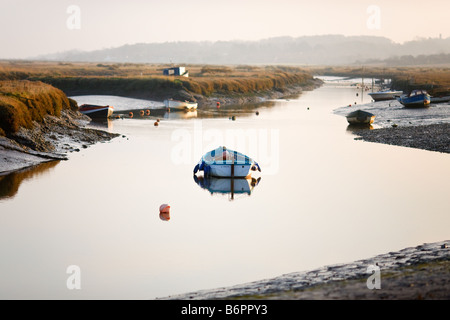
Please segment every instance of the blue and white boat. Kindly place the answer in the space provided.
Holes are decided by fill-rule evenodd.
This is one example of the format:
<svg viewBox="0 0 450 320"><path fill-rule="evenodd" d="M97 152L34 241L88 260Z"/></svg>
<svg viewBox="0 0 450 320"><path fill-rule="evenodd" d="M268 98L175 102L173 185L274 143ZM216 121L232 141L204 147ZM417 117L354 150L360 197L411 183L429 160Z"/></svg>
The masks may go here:
<svg viewBox="0 0 450 320"><path fill-rule="evenodd" d="M410 94L406 96L402 96L396 99L400 102L400 103L406 107L412 108L417 107L428 107L430 104L431 100L431 96L424 90L413 90Z"/></svg>
<svg viewBox="0 0 450 320"><path fill-rule="evenodd" d="M239 152L228 149L225 147L220 147L205 154L194 168L194 174L200 171L203 171L205 177L216 177L239 178L250 176L252 171L261 171L259 164L249 157Z"/></svg>

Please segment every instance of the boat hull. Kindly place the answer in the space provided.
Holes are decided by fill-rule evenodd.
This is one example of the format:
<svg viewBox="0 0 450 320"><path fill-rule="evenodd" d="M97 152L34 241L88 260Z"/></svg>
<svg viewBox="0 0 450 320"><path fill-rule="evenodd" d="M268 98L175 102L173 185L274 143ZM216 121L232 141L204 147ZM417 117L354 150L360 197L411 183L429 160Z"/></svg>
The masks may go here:
<svg viewBox="0 0 450 320"><path fill-rule="evenodd" d="M209 167L209 175L213 177L229 177L244 178L250 175L251 172L250 172L252 165L248 164L212 164L206 166ZM232 172L232 168L234 165L234 175Z"/></svg>
<svg viewBox="0 0 450 320"><path fill-rule="evenodd" d="M426 93L421 93L423 94L418 94L411 96L398 98L398 101L407 108L420 108L427 107L431 104L431 99L430 95Z"/></svg>
<svg viewBox="0 0 450 320"><path fill-rule="evenodd" d="M369 125L373 123L375 119L375 116L370 116L372 117L360 117L362 118L354 117L347 117L347 120L349 124L356 125Z"/></svg>
<svg viewBox="0 0 450 320"><path fill-rule="evenodd" d="M430 100L431 103L441 103L450 102L450 96L444 96L442 97L431 97Z"/></svg>
<svg viewBox="0 0 450 320"><path fill-rule="evenodd" d="M349 124L354 125L369 125L373 123L375 119L375 115L371 113L364 111L360 110L356 110L356 111L349 113L346 117Z"/></svg>
<svg viewBox="0 0 450 320"><path fill-rule="evenodd" d="M390 92L381 92L369 93L369 94L375 102L379 101L393 100L395 99L403 94L403 92L399 91L392 91Z"/></svg>
<svg viewBox="0 0 450 320"><path fill-rule="evenodd" d="M205 154L194 168L194 175L199 171L204 171L204 176L207 177L234 178L242 178L251 176L251 171L261 170L257 162L241 153L221 147L220 147Z"/></svg>
<svg viewBox="0 0 450 320"><path fill-rule="evenodd" d="M95 119L102 118L108 118L112 116L114 110L113 107L109 106L100 106L86 105L82 105L84 106L80 106L79 111L83 114L87 115L91 118L97 118Z"/></svg>
<svg viewBox="0 0 450 320"><path fill-rule="evenodd" d="M193 102L185 101L172 100L168 99L170 100L164 100L164 103L166 107L167 108L179 110L196 110L198 106L198 104Z"/></svg>

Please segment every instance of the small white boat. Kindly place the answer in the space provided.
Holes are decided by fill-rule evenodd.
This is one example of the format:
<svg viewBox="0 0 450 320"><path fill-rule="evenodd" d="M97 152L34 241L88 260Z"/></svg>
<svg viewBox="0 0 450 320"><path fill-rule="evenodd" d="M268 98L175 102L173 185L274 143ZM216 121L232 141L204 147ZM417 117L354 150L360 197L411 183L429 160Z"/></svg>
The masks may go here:
<svg viewBox="0 0 450 320"><path fill-rule="evenodd" d="M95 119L102 118L108 118L112 116L114 109L113 107L108 105L106 106L84 104L79 107L79 112L80 112L92 118L97 118Z"/></svg>
<svg viewBox="0 0 450 320"><path fill-rule="evenodd" d="M357 110L350 113L346 116L348 123L352 125L369 125L373 123L376 116L371 113L361 110Z"/></svg>
<svg viewBox="0 0 450 320"><path fill-rule="evenodd" d="M369 94L375 102L376 101L394 100L395 99L403 94L403 91L387 90L383 90L377 92L369 93Z"/></svg>
<svg viewBox="0 0 450 320"><path fill-rule="evenodd" d="M194 168L194 175L199 171L203 171L205 177L216 177L241 178L250 176L251 171L261 171L261 170L257 162L250 158L236 151L230 150L225 147L220 147L205 154Z"/></svg>
<svg viewBox="0 0 450 320"><path fill-rule="evenodd" d="M170 99L166 99L165 101L164 99L164 103L166 107L166 108L178 110L193 110L197 109L198 105L199 104L195 102L183 101L176 100Z"/></svg>

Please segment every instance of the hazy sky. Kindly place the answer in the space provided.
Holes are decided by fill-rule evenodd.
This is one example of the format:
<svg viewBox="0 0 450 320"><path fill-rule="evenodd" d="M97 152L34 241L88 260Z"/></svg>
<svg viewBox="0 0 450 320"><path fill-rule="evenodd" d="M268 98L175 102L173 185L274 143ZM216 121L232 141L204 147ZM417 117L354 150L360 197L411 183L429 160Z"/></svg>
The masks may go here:
<svg viewBox="0 0 450 320"><path fill-rule="evenodd" d="M450 0L430 0L426 1L408 0L210 0L41 0L0 0L0 35L1 41L0 58L23 58L75 49L87 51L137 43L148 42L243 40L257 40L277 36L298 36L323 34L368 35L384 36L401 43L419 37L438 37L440 33L445 38L450 36ZM68 8L73 5L79 7L79 16L75 11L67 12Z"/></svg>

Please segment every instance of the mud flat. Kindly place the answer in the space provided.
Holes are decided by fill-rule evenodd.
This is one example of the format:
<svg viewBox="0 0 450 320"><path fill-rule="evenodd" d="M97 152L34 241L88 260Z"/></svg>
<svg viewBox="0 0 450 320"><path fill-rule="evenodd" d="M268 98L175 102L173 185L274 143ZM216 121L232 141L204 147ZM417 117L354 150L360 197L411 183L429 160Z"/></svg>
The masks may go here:
<svg viewBox="0 0 450 320"><path fill-rule="evenodd" d="M356 299L389 299L393 300L402 299L450 299L450 241L446 241L424 244L414 247L406 248L397 252L391 252L366 259L360 260L346 264L331 265L310 271L286 274L275 278L238 285L210 290L205 290L167 297L160 299L189 300L240 299L297 299L321 299L328 300L335 299L339 300ZM369 265L379 269L379 277L380 289L368 289L367 282L374 273L368 271Z"/></svg>
<svg viewBox="0 0 450 320"><path fill-rule="evenodd" d="M47 115L41 123L35 122L32 129L21 128L15 133L11 134L6 137L0 136L0 175L4 175L14 171L29 167L45 162L59 160L67 160L69 152L77 152L95 143L108 141L120 135L99 130L84 128L85 125L90 122L90 118L76 111L68 110L62 110L60 117Z"/></svg>
<svg viewBox="0 0 450 320"><path fill-rule="evenodd" d="M450 153L450 123L444 123L442 124L435 124L420 126L394 127L390 128L383 128L371 130L359 130L353 132L360 137L354 139L359 140L386 144L420 149L445 153Z"/></svg>
<svg viewBox="0 0 450 320"><path fill-rule="evenodd" d="M359 109L374 114L376 117L373 125L376 129L370 130L366 128L354 126L348 126L348 130L358 136L355 140L359 140L420 149L445 153L450 153L450 109L448 103L431 104L429 108L406 108L395 100L390 100L386 101L374 102L360 105L353 105L349 107L343 107L333 110L335 114L345 116L349 113Z"/></svg>

